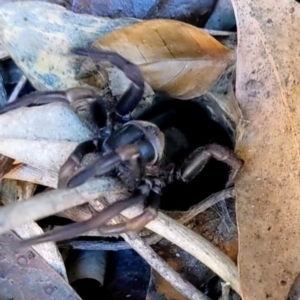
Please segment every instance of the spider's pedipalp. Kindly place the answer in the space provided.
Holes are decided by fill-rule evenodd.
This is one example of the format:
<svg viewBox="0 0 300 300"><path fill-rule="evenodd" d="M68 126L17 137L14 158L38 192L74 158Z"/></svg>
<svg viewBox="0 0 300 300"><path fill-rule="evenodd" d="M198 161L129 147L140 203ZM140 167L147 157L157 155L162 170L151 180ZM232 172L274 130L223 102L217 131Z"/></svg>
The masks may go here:
<svg viewBox="0 0 300 300"><path fill-rule="evenodd" d="M132 82L127 90L121 97L117 104L115 109L116 115L124 121L129 121L131 113L137 106L142 99L144 93L145 87L144 79L142 73L137 65L136 65L120 55L114 52L97 50L95 49L83 49L77 48L72 50L75 54L89 57L96 60L107 60L113 65L120 69Z"/></svg>
<svg viewBox="0 0 300 300"><path fill-rule="evenodd" d="M68 188L73 188L78 186L82 184L88 180L88 179L97 175L100 176L105 174L111 171L117 167L121 162L128 161L132 159L136 159L137 156L139 156L139 149L134 145L126 145L122 147L117 149L116 150L106 154L104 154L92 164L84 169L80 171L71 178L67 184Z"/></svg>
<svg viewBox="0 0 300 300"><path fill-rule="evenodd" d="M62 188L66 187L67 182L70 177L76 172L80 165L85 155L89 153L93 152L97 149L97 145L94 140L89 140L79 144L74 150L65 162L61 167L59 173L59 175L58 188Z"/></svg>

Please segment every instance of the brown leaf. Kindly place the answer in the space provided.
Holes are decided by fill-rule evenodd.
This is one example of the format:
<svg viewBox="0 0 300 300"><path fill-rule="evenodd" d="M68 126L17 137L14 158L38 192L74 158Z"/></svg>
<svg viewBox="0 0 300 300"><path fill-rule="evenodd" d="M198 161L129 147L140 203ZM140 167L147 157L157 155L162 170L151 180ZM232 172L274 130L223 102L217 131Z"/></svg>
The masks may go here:
<svg viewBox="0 0 300 300"><path fill-rule="evenodd" d="M74 0L72 10L78 13L90 14L98 16L114 18L129 17L140 19L174 19L189 23L201 27L204 25L215 5L216 0L166 0L146 0L142 1L126 0Z"/></svg>
<svg viewBox="0 0 300 300"><path fill-rule="evenodd" d="M237 214L239 229L239 270L241 282L242 296L244 300L267 299L278 300L286 299L300 269L300 232L299 228L300 208L299 202L300 196L299 174L300 118L299 93L300 64L299 49L300 34L299 29L300 21L300 5L295 1L280 0L276 1L261 1L255 0L237 1L233 1L237 18L239 36L237 54L237 79L236 94L247 123L244 132L244 137L237 145L237 151L245 161L245 166L236 183L237 203Z"/></svg>
<svg viewBox="0 0 300 300"><path fill-rule="evenodd" d="M104 36L94 42L93 47L117 52L140 67L147 83L156 91L164 91L175 97L186 99L202 95L210 90L230 63L234 56L232 51L220 43L214 38L201 29L192 26L178 21L168 20L150 20L122 28Z"/></svg>

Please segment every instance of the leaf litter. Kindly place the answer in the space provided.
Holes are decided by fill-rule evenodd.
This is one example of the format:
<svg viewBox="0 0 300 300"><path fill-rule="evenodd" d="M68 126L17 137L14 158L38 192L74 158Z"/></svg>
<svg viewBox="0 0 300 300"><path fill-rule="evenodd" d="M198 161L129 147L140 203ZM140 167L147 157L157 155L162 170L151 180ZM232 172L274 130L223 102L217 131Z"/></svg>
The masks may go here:
<svg viewBox="0 0 300 300"><path fill-rule="evenodd" d="M37 2L35 9L30 10L30 2L4 6L11 20L0 13L0 22L3 35L3 43L12 57L28 79L37 90L44 90L63 89L76 85L87 85L77 75L81 64L69 52L72 47L83 41L85 45L101 43L101 47L111 47L124 56L134 50L140 50L139 38L143 32L145 37L149 35L155 42L152 46L150 40L144 44L150 59L139 65L142 69L150 87L155 90L165 91L178 98L185 99L202 96L211 90L224 72L234 59L234 52L217 41L204 31L178 21L158 20L143 22L139 20L127 19L112 20L85 16L80 17L81 24L69 22L68 26L62 21L64 16L68 16L72 21L79 16L55 6ZM27 111L31 111L31 117L40 111L42 116L50 108L61 112L52 114L42 120L42 128L49 129L49 133L44 133L40 136L33 130L24 130L33 128L28 124L34 124L38 120L24 118L24 123L13 125L11 133L5 133L0 143L5 145L0 152L8 154L8 149L19 151L10 156L22 163L9 172L24 170L30 174L32 170L54 174L65 159L80 141L92 134L89 127L73 114L72 110L62 105L51 104L43 107L18 110L22 120ZM239 293L238 279L234 264L224 256L215 248L196 236L194 241L190 238L193 233L188 231L182 233L178 241L173 231L179 230L176 224L169 220L174 228L165 229L163 214L158 219L158 223L151 229L177 244L203 262L203 254L201 249L205 244L219 260L219 267L208 256L206 264L225 280L230 281L234 289ZM121 38L127 29L133 32L131 36L136 37L136 41L127 41L122 48L113 37L116 32L120 32L117 38ZM42 216L51 215L59 212L56 206L55 211L49 209L27 217L27 221L33 221ZM88 196L83 200L66 205L65 209L94 199L96 194L89 190L85 192ZM62 133L54 128L62 128L61 118L63 109L69 117L63 119L69 124L68 132ZM28 43L23 43L25 37L31 31L37 39L32 50ZM167 69L184 70L183 66L188 66L188 71L183 75L179 72L178 78L171 77ZM27 19L25 23L17 21L16 11L22 11ZM70 39L68 34L74 30L81 30L81 41L76 34L74 39ZM53 30L54 26L59 26L61 34L54 42ZM102 80L96 80L98 89L104 89L106 79L102 75ZM180 50L175 54L169 51L169 46L163 47L162 41ZM179 30L177 39L169 32L173 25ZM199 68L198 73L188 61L191 56ZM9 112L11 120L2 121L7 124L17 116L17 111ZM16 32L12 34L7 31L11 21L15 26L10 29L16 28ZM45 25L43 32L35 25L37 21ZM204 74L207 78L199 85L198 77ZM56 197L57 201L67 196L57 192ZM155 33L158 27L163 33L163 39ZM77 126L82 127L82 136L77 135ZM55 74L55 80L49 80L49 74ZM50 197L49 206L53 199L47 191L45 197ZM143 28L139 33L134 32L137 27ZM156 62L151 55L151 51L157 56ZM113 182L109 187L119 189ZM43 19L38 17L42 10L44 15ZM145 24L152 24L147 31ZM58 119L51 119L54 115L59 115ZM116 201L114 197L109 197L109 201ZM59 47L52 47L63 41ZM161 79L168 79L161 85ZM25 220L19 220L20 226ZM53 180L48 183L53 187ZM36 16L38 20L31 23ZM97 38L95 31L98 25ZM197 252L192 248L199 247ZM97 74L103 74L101 69ZM24 148L17 149L22 144ZM62 64L54 63L59 60ZM10 224L5 230L14 225ZM221 110L225 115L223 106ZM46 55L48 62L45 64Z"/></svg>

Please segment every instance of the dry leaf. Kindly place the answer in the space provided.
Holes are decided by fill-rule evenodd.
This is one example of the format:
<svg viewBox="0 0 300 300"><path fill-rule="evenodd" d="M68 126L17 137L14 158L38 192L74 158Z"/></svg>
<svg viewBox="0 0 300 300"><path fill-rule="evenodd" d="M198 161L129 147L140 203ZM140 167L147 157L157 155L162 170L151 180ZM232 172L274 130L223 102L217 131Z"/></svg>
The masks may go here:
<svg viewBox="0 0 300 300"><path fill-rule="evenodd" d="M137 20L131 19L112 19L76 14L67 10L61 6L44 2L32 1L18 2L8 3L0 5L0 40L3 45L9 54L27 78L37 90L43 90L64 89L85 84L76 81L76 76L80 68L80 63L76 57L70 54L70 49L76 47L87 47L96 39L118 28L137 22Z"/></svg>
<svg viewBox="0 0 300 300"><path fill-rule="evenodd" d="M168 92L171 96L183 99L189 99L204 94L210 90L227 68L234 56L234 52L221 44L214 38L204 31L198 28L178 21L168 20L151 20L142 22L116 30L102 37L93 43L92 47L116 52L128 59L139 66L147 82L153 90Z"/></svg>
<svg viewBox="0 0 300 300"><path fill-rule="evenodd" d="M12 169L12 167L14 160L10 158L0 154L0 179L2 178L5 173Z"/></svg>
<svg viewBox="0 0 300 300"><path fill-rule="evenodd" d="M237 204L237 214L239 230L239 269L243 300L261 300L266 299L279 300L286 299L292 286L300 271L300 232L299 228L300 210L299 160L300 126L299 86L300 72L299 43L300 39L300 6L296 1L280 0L275 2L253 0L241 1L233 0L239 30L237 56L237 73L236 94L247 123L244 132L244 137L237 145L237 151L245 161L244 169L236 182Z"/></svg>
<svg viewBox="0 0 300 300"><path fill-rule="evenodd" d="M9 54L0 43L0 60L3 60L9 58Z"/></svg>
<svg viewBox="0 0 300 300"><path fill-rule="evenodd" d="M13 167L10 171L3 176L3 178L10 179L18 180L22 181L26 181L45 186L53 188L57 188L58 182L58 173L54 171L45 170L36 168L29 165L23 164L17 164L17 165Z"/></svg>
<svg viewBox="0 0 300 300"><path fill-rule="evenodd" d="M93 132L83 123L72 109L68 105L57 103L52 104L27 108L26 107L11 111L0 116L0 128L6 128L0 131L0 153L33 167L47 171L57 171L77 145L79 143L93 137Z"/></svg>

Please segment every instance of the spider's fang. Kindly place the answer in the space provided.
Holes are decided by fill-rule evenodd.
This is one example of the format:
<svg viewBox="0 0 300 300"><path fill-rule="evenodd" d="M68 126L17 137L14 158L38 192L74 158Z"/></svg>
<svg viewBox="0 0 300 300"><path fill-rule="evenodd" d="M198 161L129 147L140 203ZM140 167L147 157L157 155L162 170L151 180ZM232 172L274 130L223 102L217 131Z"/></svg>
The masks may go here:
<svg viewBox="0 0 300 300"><path fill-rule="evenodd" d="M100 176L105 174L109 172L118 166L121 162L125 161L129 161L136 158L139 154L138 148L134 145L126 145L121 147L110 153L103 155L91 165L74 175L69 181L67 185L68 188L73 188L78 186L82 184L90 178L96 175Z"/></svg>
<svg viewBox="0 0 300 300"><path fill-rule="evenodd" d="M79 144L74 150L63 165L62 165L60 169L59 176L58 188L64 188L66 184L66 180L76 172L82 160L85 155L92 152L96 150L97 146L94 140L89 140Z"/></svg>

